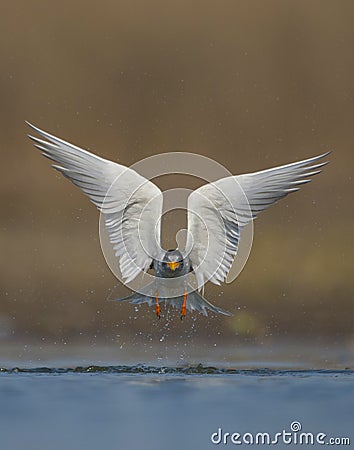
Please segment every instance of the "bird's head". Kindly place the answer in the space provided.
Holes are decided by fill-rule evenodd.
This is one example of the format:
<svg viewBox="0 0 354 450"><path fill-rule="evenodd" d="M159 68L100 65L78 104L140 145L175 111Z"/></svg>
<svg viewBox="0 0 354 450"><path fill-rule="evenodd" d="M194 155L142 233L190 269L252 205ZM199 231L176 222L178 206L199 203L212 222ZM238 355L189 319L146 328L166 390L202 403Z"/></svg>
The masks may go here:
<svg viewBox="0 0 354 450"><path fill-rule="evenodd" d="M179 250L175 249L169 249L165 254L162 262L166 269L171 272L178 272L183 268L184 264L183 256Z"/></svg>

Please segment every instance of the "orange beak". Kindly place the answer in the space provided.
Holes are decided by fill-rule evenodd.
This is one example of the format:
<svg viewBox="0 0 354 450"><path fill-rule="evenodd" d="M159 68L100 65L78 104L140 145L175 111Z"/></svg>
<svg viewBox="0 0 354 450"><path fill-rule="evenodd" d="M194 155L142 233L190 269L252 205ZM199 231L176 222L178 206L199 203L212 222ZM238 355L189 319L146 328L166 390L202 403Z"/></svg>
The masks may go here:
<svg viewBox="0 0 354 450"><path fill-rule="evenodd" d="M167 264L172 271L174 271L179 267L180 263L178 262L167 262Z"/></svg>

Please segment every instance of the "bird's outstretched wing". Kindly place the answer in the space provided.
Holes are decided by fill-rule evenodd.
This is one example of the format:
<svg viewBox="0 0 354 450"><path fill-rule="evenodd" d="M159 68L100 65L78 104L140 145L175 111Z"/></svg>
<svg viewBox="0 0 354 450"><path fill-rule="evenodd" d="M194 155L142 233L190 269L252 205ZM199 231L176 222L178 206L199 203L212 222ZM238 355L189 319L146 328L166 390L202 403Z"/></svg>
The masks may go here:
<svg viewBox="0 0 354 450"><path fill-rule="evenodd" d="M131 169L124 166L99 157L89 152L41 130L28 123L31 128L43 138L28 136L33 140L36 147L41 150L44 155L56 163L53 167L60 172L82 190L105 216L105 222L116 253L120 260L120 268L123 278L128 282L134 279L142 270L146 271L154 258L160 258L160 219L162 212L162 193L157 186Z"/></svg>
<svg viewBox="0 0 354 450"><path fill-rule="evenodd" d="M320 168L327 163L322 160L331 152L305 160L253 173L227 177L203 186L190 194L188 201L188 236L186 245L199 288L208 280L218 285L224 281L230 269L237 251L240 235L240 229L256 217L259 213L290 193L298 190L301 185L309 182L311 177L321 172Z"/></svg>

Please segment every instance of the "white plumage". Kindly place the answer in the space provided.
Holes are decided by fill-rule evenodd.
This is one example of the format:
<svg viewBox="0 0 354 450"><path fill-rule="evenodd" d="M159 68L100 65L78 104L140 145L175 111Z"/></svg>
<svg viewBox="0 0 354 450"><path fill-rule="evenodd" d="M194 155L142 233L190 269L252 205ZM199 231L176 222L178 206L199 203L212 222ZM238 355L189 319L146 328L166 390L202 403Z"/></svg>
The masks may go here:
<svg viewBox="0 0 354 450"><path fill-rule="evenodd" d="M30 137L45 156L56 163L52 166L68 178L84 192L104 215L107 229L116 254L119 259L122 276L128 282L132 280L142 271L147 271L154 261L162 261L165 254L160 245L163 194L157 186L133 170L117 163L104 159L52 135L32 125L27 124L43 138ZM253 173L228 177L205 185L191 193L188 199L188 237L186 245L190 266L194 271L199 289L209 280L217 285L224 281L230 269L237 251L242 227L255 218L259 213L290 193L298 190L301 185L309 182L311 177L319 173L322 166L326 164L323 159L328 153L298 162Z"/></svg>
<svg viewBox="0 0 354 450"><path fill-rule="evenodd" d="M194 238L194 245L189 256L197 278L199 287L203 285L206 279L216 284L224 281L230 269L238 247L240 229L256 217L259 213L290 193L298 190L301 185L310 182L310 177L321 172L320 168L328 163L319 161L331 152L327 152L321 155L301 161L253 173L227 177L200 187L189 196L188 203L188 229ZM209 242L210 247L206 253L205 242ZM207 236L207 230L212 230L213 236ZM187 239L187 248L191 245Z"/></svg>
<svg viewBox="0 0 354 450"><path fill-rule="evenodd" d="M160 219L162 208L162 193L158 187L131 169L117 163L102 158L28 124L32 128L40 135L46 139L45 141L33 136L29 136L44 155L55 162L53 167L69 179L83 191L105 216L106 225L117 256L120 260L120 268L123 278L128 282L136 277L142 270L147 271L153 259L161 258L161 250L157 244L160 240ZM140 235L140 239L136 238Z"/></svg>

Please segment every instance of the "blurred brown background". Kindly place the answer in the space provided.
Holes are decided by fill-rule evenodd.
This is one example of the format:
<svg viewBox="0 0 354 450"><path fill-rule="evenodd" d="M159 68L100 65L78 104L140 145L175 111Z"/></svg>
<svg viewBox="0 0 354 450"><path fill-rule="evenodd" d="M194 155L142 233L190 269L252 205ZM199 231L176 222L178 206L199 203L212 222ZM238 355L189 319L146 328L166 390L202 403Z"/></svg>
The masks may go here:
<svg viewBox="0 0 354 450"><path fill-rule="evenodd" d="M120 1L75 1L49 2L32 0L3 3L0 21L0 49L1 185L0 333L3 339L34 337L44 340L92 338L119 341L120 337L142 332L142 341L149 340L166 325L155 321L153 311L143 306L137 314L132 306L106 302L107 294L117 282L106 265L98 241L98 212L78 189L57 174L27 139L25 120L78 145L126 165L153 154L171 151L192 151L215 159L236 174L295 161L332 149L331 163L313 182L261 215L256 221L254 247L245 269L235 283L218 288L208 285L205 297L236 314L231 318L189 318L181 324L177 315L168 332L179 335L194 327L198 336L214 338L218 333L232 342L307 337L315 340L326 336L334 343L353 340L353 214L354 36L354 3L350 1ZM156 181L163 188L175 186L171 178Z"/></svg>

